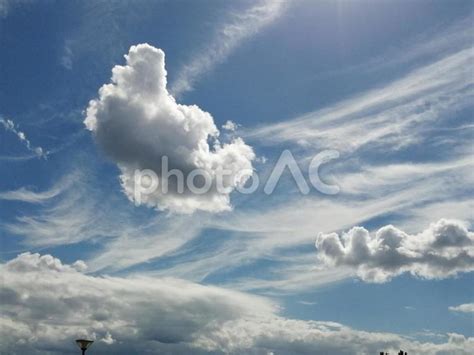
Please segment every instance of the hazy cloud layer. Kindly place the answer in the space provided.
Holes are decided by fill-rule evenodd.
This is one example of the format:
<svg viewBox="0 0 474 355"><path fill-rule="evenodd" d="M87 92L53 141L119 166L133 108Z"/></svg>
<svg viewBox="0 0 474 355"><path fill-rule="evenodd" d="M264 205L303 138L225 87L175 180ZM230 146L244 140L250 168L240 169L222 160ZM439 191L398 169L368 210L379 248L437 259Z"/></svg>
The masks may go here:
<svg viewBox="0 0 474 355"><path fill-rule="evenodd" d="M256 354L325 354L329 353L348 354L376 353L381 350L394 351L402 347L420 354L467 354L474 340L457 334L450 334L448 342L442 344L418 343L395 334L358 331L337 323L293 320L278 316L278 307L267 299L233 291L167 278L163 279L146 277L128 278L91 276L85 275L86 265L80 260L70 266L49 255L43 255L26 253L0 266L2 281L0 290L2 299L1 309L2 313L0 330L3 341L2 350L11 354L61 354L76 350L72 340L81 335L95 339L94 351L101 354L150 353L197 354L201 353Z"/></svg>
<svg viewBox="0 0 474 355"><path fill-rule="evenodd" d="M461 272L474 271L474 233L468 230L466 225L460 221L441 219L419 234L410 235L390 225L381 228L374 234L370 234L364 227L355 227L340 236L336 233L324 234L319 234L316 241L319 259L328 267L340 266L354 268L358 277L369 282L385 282L398 275L407 272L420 277L430 279L439 279L453 276Z"/></svg>
<svg viewBox="0 0 474 355"><path fill-rule="evenodd" d="M252 161L255 156L252 149L239 138L233 138L231 142L222 145L218 140L219 131L215 125L212 116L195 105L179 105L168 92L167 87L164 52L147 44L141 44L130 48L129 54L125 56L127 62L126 66L115 66L112 71L112 83L104 85L99 92L99 98L90 102L85 121L86 127L93 132L98 143L118 165L122 173L121 178L123 189L131 201L138 202L134 195L134 169L152 169L161 179L162 164L161 159L164 155L169 159L168 170L177 169L183 172L186 179L191 170L200 169L208 174L212 180L212 187L208 193L196 194L185 189L183 193L178 193L175 176L169 179L169 193L163 193L159 187L154 193L142 196L141 203L163 210L188 213L198 210L217 212L230 209L229 194L237 186L244 183L246 179L235 181L234 177L239 170L252 169ZM228 188L228 192L218 192L215 186L217 173L220 169L229 171L223 181L224 187Z"/></svg>
<svg viewBox="0 0 474 355"><path fill-rule="evenodd" d="M19 5L31 3L35 0L0 0L0 20L7 17L10 11L12 10Z"/></svg>

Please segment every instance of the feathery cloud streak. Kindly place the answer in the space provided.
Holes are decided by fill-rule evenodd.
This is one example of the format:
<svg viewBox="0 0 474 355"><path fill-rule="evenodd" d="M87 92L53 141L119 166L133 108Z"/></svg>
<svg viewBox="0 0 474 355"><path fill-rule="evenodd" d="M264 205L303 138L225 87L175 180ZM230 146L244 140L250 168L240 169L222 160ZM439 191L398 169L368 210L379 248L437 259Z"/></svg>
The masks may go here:
<svg viewBox="0 0 474 355"><path fill-rule="evenodd" d="M25 146L27 150L33 153L38 157L42 158L46 158L48 153L44 151L42 147L35 147L31 145L30 141L27 137L23 131L18 130L13 121L9 119L6 119L0 118L0 124L2 124L5 130L11 132L17 136L17 137L20 141Z"/></svg>
<svg viewBox="0 0 474 355"><path fill-rule="evenodd" d="M254 5L240 13L232 13L226 21L217 28L214 38L210 40L210 44L194 55L192 60L184 66L178 74L176 80L172 85L170 90L174 97L178 97L185 92L192 90L195 83L201 76L207 72L211 71L213 67L225 60L234 50L239 45L245 40L257 33L277 19L282 13L286 4L280 0L260 0Z"/></svg>
<svg viewBox="0 0 474 355"><path fill-rule="evenodd" d="M313 147L337 149L345 153L352 153L369 144L384 150L396 150L422 141L424 132L429 128L431 124L444 118L448 112L466 107L472 104L474 80L470 72L470 66L474 58L474 49L467 48L448 55L433 63L413 71L403 78L381 88L372 90L356 97L341 102L329 108L309 113L294 119L261 127L247 132L244 136L271 144L290 143Z"/></svg>

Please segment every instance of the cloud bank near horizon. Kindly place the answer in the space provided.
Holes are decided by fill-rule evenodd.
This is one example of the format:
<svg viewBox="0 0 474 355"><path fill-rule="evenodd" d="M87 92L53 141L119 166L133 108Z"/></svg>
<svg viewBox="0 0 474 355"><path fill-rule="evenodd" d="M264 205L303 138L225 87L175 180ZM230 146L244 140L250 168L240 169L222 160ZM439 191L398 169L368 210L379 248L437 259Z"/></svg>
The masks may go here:
<svg viewBox="0 0 474 355"><path fill-rule="evenodd" d="M106 354L116 354L156 352L168 352L176 354L201 354L205 353L248 354L319 354L336 353L340 354L375 353L382 350L395 352L400 348L420 354L468 354L474 343L474 338L467 338L458 334L448 334L448 342L438 344L417 342L396 334L359 331L334 322L308 321L288 319L279 315L279 306L266 298L171 278L94 276L83 274L87 267L81 260L69 265L50 255L24 253L5 263L0 264L3 281L0 286L2 298L0 325L0 336L4 339L3 350L9 352L36 354L58 354L74 349L73 339L79 336L89 337L95 340L95 351Z"/></svg>

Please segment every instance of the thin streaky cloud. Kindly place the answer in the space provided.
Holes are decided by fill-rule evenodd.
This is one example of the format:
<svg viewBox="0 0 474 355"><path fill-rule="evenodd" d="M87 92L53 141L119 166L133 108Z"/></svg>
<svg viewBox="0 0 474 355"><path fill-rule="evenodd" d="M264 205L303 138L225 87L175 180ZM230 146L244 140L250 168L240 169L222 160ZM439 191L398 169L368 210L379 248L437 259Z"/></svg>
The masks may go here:
<svg viewBox="0 0 474 355"><path fill-rule="evenodd" d="M30 190L26 189L25 187L21 187L20 189L8 191L0 192L0 200L17 201L32 203L40 203L46 200L48 200L58 195L62 191L56 188L42 192L37 192Z"/></svg>
<svg viewBox="0 0 474 355"><path fill-rule="evenodd" d="M23 4L27 4L33 2L33 0L0 0L0 20L6 18L12 10L19 5Z"/></svg>
<svg viewBox="0 0 474 355"><path fill-rule="evenodd" d="M37 155L35 154L31 154L31 153L26 155L20 156L0 156L0 161L9 162L22 162L37 158Z"/></svg>
<svg viewBox="0 0 474 355"><path fill-rule="evenodd" d="M367 197L369 195L375 196L385 194L391 191L399 190L403 189L403 186L414 184L422 180L427 181L433 181L437 179L443 179L446 183L450 177L457 176L458 179L468 184L474 183L474 178L470 172L474 167L474 163L470 154L466 154L456 158L444 162L416 163L407 163L376 165L361 165L359 169L354 172L348 172L344 170L336 172L336 179L344 195L361 196Z"/></svg>
<svg viewBox="0 0 474 355"><path fill-rule="evenodd" d="M186 243L194 239L202 231L202 227L197 224L191 216L185 216L181 218L177 217L171 219L163 218L158 218L156 222L146 228L138 229L134 230L131 228L123 232L117 237L104 244L104 252L95 256L90 261L90 271L108 270L106 272L113 272L122 270L160 258L183 249Z"/></svg>
<svg viewBox="0 0 474 355"><path fill-rule="evenodd" d="M8 132L10 132L17 136L20 142L25 146L27 150L33 153L38 157L42 158L46 158L49 152L45 152L42 147L38 146L36 147L32 146L31 142L23 131L20 131L12 120L0 118L0 123L4 128Z"/></svg>
<svg viewBox="0 0 474 355"><path fill-rule="evenodd" d="M351 153L368 144L377 144L386 149L397 149L420 142L420 136L432 122L439 121L449 110L465 108L471 104L473 95L472 85L473 81L470 71L470 64L473 59L473 49L464 49L426 66L416 69L404 77L379 89L375 89L327 108L315 111L293 119L274 124L262 126L243 133L246 138L260 141L267 144L292 143L304 146L316 144L323 147L329 147Z"/></svg>
<svg viewBox="0 0 474 355"><path fill-rule="evenodd" d="M42 191L34 191L25 187L20 188L15 190L4 191L0 191L0 200L12 201L16 201L34 204L41 204L46 202L60 195L73 185L78 178L78 173L73 172L64 176L55 184L49 189Z"/></svg>
<svg viewBox="0 0 474 355"><path fill-rule="evenodd" d="M192 90L194 85L201 76L210 71L218 64L224 61L244 40L248 39L276 20L282 13L286 5L283 1L277 0L263 0L252 6L240 13L235 12L230 14L228 19L218 26L214 36L209 45L201 49L197 54L193 55L190 62L183 66L171 88L171 93L176 97L188 91Z"/></svg>
<svg viewBox="0 0 474 355"><path fill-rule="evenodd" d="M126 232L125 228L120 227L119 216L120 212L116 209L114 213L117 219L113 220L104 217L110 208L104 206L105 199L98 198L98 191L93 187L88 185L88 180L82 172L74 171L63 177L49 189L37 192L33 192L25 187L13 191L5 192L4 200L19 201L38 205L33 211L16 216L14 220L1 220L0 227L8 233L22 237L22 244L31 248L46 247L71 244L99 237L107 237ZM103 208L98 211L98 205Z"/></svg>

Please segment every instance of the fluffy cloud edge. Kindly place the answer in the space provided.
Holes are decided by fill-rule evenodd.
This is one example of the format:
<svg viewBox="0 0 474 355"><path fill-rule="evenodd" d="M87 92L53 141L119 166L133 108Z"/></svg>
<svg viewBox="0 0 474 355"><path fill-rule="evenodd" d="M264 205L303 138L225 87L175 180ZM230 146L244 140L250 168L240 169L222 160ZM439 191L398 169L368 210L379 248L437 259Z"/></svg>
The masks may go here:
<svg viewBox="0 0 474 355"><path fill-rule="evenodd" d="M368 230L362 227L354 227L347 232L340 235L336 233L319 234L315 244L318 251L318 258L325 267L345 267L354 268L356 275L364 281L382 283L404 273L409 273L420 278L431 279L441 279L451 277L464 272L470 272L474 270L474 233L468 230L468 224L462 221L455 220L441 219L419 234L410 235L391 225L384 226L371 234Z"/></svg>
<svg viewBox="0 0 474 355"><path fill-rule="evenodd" d="M474 303L465 303L467 304L463 304L456 306L451 306L450 305L449 310L453 312L470 313L473 313L474 315Z"/></svg>

